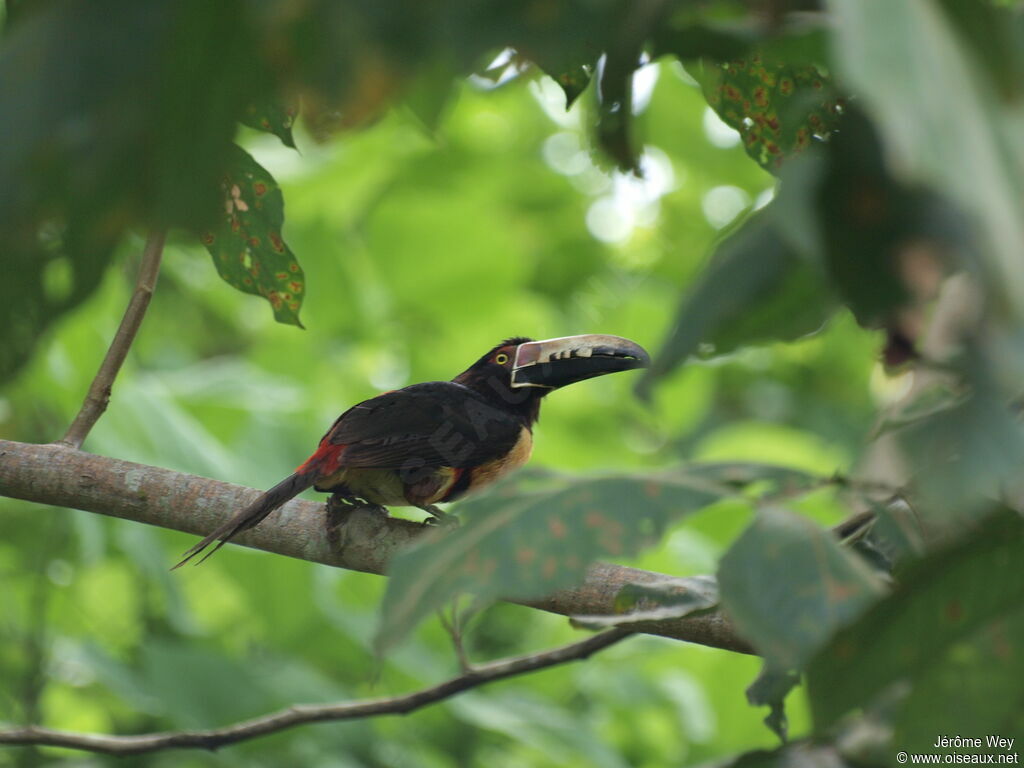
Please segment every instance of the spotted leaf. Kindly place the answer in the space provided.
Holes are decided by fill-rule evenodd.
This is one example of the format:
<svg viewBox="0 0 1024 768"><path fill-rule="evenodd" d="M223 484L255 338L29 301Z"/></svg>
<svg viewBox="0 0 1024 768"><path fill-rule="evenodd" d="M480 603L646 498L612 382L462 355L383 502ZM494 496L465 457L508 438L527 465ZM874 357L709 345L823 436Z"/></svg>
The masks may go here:
<svg viewBox="0 0 1024 768"><path fill-rule="evenodd" d="M729 490L702 479L697 473L679 472L672 475L622 475L601 477L551 478L526 486L505 482L487 494L458 506L463 523L459 528L432 533L393 560L376 644L382 650L398 642L420 621L459 593L470 592L483 602L499 598L526 600L539 598L556 589L581 583L589 564L599 558L630 556L657 540L669 522L729 495Z"/></svg>
<svg viewBox="0 0 1024 768"><path fill-rule="evenodd" d="M723 606L742 635L777 669L800 669L836 630L857 618L883 592L881 580L857 556L840 547L833 534L794 514L778 509L765 509L733 545L720 562L718 577Z"/></svg>
<svg viewBox="0 0 1024 768"><path fill-rule="evenodd" d="M929 714L928 722L939 728L938 718L945 716L945 724L966 728L974 710L983 711L994 704L1017 706L1024 690L1019 674L1007 679L1016 682L999 697L992 697L993 686L973 686L963 681L999 670L1023 669L1020 652L1021 612L1024 595L1024 522L1019 513L1003 510L974 531L962 531L956 542L903 570L896 591L839 634L818 654L808 668L808 691L816 729L821 733L851 708L866 706L897 681L912 682L913 690L907 706ZM919 700L921 690L944 691L949 695ZM973 658L979 662L964 679L958 676ZM924 738L947 732L928 728ZM974 702L957 700L961 694L974 696ZM902 720L904 728L915 719ZM997 718L982 726L992 727Z"/></svg>
<svg viewBox="0 0 1024 768"><path fill-rule="evenodd" d="M292 130L298 110L297 103L286 103L273 99L265 99L258 102L252 102L246 108L240 121L245 125L258 130L274 134L288 147L295 148Z"/></svg>
<svg viewBox="0 0 1024 768"><path fill-rule="evenodd" d="M242 149L236 147L230 167L222 179L224 206L221 224L218 228L201 236L202 241L213 258L216 267L223 280L241 291L264 297L271 304L276 321L300 326L299 313L305 290L304 274L295 257L282 238L284 204L282 195L274 178Z"/></svg>
<svg viewBox="0 0 1024 768"><path fill-rule="evenodd" d="M836 127L843 106L828 76L813 64L791 65L763 51L755 49L749 56L724 63L705 62L702 79L705 95L722 120L739 132L748 154L767 170L775 171L787 157L808 147L814 139L828 137Z"/></svg>

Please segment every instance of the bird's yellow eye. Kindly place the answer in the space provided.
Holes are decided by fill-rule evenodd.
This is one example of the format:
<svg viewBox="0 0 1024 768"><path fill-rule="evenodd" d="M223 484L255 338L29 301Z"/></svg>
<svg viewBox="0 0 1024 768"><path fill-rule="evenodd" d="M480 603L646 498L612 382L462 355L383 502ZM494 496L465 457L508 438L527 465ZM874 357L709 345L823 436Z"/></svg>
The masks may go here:
<svg viewBox="0 0 1024 768"><path fill-rule="evenodd" d="M503 365L509 361L509 357L506 353L500 353L495 356L494 360L498 365Z"/></svg>

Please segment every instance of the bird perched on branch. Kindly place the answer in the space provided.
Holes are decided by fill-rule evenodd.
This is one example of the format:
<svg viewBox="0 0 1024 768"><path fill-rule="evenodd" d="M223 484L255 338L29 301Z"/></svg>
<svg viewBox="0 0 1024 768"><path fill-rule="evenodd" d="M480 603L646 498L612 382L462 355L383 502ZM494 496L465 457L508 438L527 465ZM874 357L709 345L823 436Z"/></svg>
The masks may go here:
<svg viewBox="0 0 1024 768"><path fill-rule="evenodd" d="M613 372L646 367L650 358L644 349L630 340L608 335L582 335L535 341L521 337L506 339L451 381L416 384L376 396L345 411L332 425L313 454L292 474L239 512L185 553L175 569L220 540L209 556L237 534L258 524L269 514L309 487L347 499L360 499L377 506L415 506L442 520L449 516L434 504L452 501L489 484L528 461L532 448L532 427L538 418L542 397L559 387Z"/></svg>

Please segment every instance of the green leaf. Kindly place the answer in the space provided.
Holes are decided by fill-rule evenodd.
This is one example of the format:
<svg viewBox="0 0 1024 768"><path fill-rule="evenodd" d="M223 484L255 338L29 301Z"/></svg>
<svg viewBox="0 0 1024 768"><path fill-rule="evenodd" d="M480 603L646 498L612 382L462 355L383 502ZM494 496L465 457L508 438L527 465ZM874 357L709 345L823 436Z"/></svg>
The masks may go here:
<svg viewBox="0 0 1024 768"><path fill-rule="evenodd" d="M633 101L633 77L640 64L640 48L630 47L608 54L600 74L598 116L596 128L596 136L598 144L622 172L639 173L639 148L634 134Z"/></svg>
<svg viewBox="0 0 1024 768"><path fill-rule="evenodd" d="M755 47L759 54L777 62L787 62L792 68L827 60L827 30L821 21L810 16L785 18L780 25L768 25L741 6L727 2L681 3L674 6L666 19L653 31L651 45L655 57L665 54L671 54L682 60L710 59L721 64L727 64L752 55L751 49Z"/></svg>
<svg viewBox="0 0 1024 768"><path fill-rule="evenodd" d="M884 505L872 504L875 518L863 539L882 554L891 571L898 567L906 560L920 557L925 549L922 521L905 502L890 502Z"/></svg>
<svg viewBox="0 0 1024 768"><path fill-rule="evenodd" d="M960 212L940 196L928 190L909 186L893 178L874 127L859 109L850 109L843 115L840 132L823 148L827 157L815 195L814 207L818 214L825 265L834 285L863 327L895 327L897 313L908 304L933 298L935 287L948 270L946 253L971 250L969 226Z"/></svg>
<svg viewBox="0 0 1024 768"><path fill-rule="evenodd" d="M241 103L251 96L252 84L240 74L252 67L247 26L237 24L237 3L160 3L147 0L126 5L104 0L71 0L60 3L31 3L7 20L0 56L0 202L0 239L3 243L4 277L0 285L0 381L14 373L28 358L39 338L52 323L91 295L101 281L115 249L132 228L203 227L213 220L219 175L234 132Z"/></svg>
<svg viewBox="0 0 1024 768"><path fill-rule="evenodd" d="M811 146L813 140L826 138L837 129L841 102L827 74L814 64L792 64L761 48L752 50L749 55L723 64L705 62L701 80L707 101L725 122L740 133L747 153L767 170L775 172L785 159Z"/></svg>
<svg viewBox="0 0 1024 768"><path fill-rule="evenodd" d="M761 36L753 25L740 23L728 25L695 21L690 17L677 21L673 19L661 29L656 30L653 42L656 55L671 54L684 61L705 58L721 61L727 61L736 59L745 54Z"/></svg>
<svg viewBox="0 0 1024 768"><path fill-rule="evenodd" d="M952 545L905 569L896 591L875 606L855 624L838 633L808 667L808 689L816 732L822 733L852 708L869 706L879 694L901 680L914 681L934 668L960 642L969 638L995 620L1017 614L1024 599L1024 522L1018 513L1003 510Z"/></svg>
<svg viewBox="0 0 1024 768"><path fill-rule="evenodd" d="M838 544L831 533L796 515L777 509L764 509L721 559L718 576L723 606L741 634L777 669L800 669L838 628L853 620L882 593L881 583L866 565Z"/></svg>
<svg viewBox="0 0 1024 768"><path fill-rule="evenodd" d="M894 168L904 183L925 185L941 191L969 215L985 264L979 275L986 285L989 305L1008 307L1000 316L1017 321L1024 315L1024 270L1020 269L1020 243L1024 241L1024 222L1019 207L1024 166L1024 136L1019 129L1019 110L1014 102L1002 102L993 86L947 10L950 3L926 2L866 3L861 0L832 0L827 4L834 15L833 56L838 76L858 93L858 100L878 125L888 157L900 160ZM965 3L965 13L975 13L974 3ZM987 39L983 45L999 44Z"/></svg>
<svg viewBox="0 0 1024 768"><path fill-rule="evenodd" d="M800 683L800 675L792 670L777 669L766 662L758 676L746 690L747 701L753 706L767 706L771 709L764 722L784 743L787 739L788 729L788 719L785 712L785 699L792 689Z"/></svg>
<svg viewBox="0 0 1024 768"><path fill-rule="evenodd" d="M522 56L533 62L562 88L566 98L566 109L570 108L590 83L602 53L607 50L622 29L616 22L621 5L613 0L571 0L547 6L543 22L538 14L515 15L503 21L509 29L503 33L508 44Z"/></svg>
<svg viewBox="0 0 1024 768"><path fill-rule="evenodd" d="M973 352L968 352L962 361L969 378L970 394L959 402L910 424L897 433L898 440L915 471L916 492L931 513L924 523L940 528L988 511L991 502L1020 477L1020 468L1024 458L1024 432L1019 421L1001 399L995 372L988 370L988 362Z"/></svg>
<svg viewBox="0 0 1024 768"><path fill-rule="evenodd" d="M936 734L997 734L1024 738L1024 608L1019 608L990 623L970 637L952 644L946 652L917 679L897 718L893 742L910 751L927 751L934 743Z"/></svg>
<svg viewBox="0 0 1024 768"><path fill-rule="evenodd" d="M487 494L457 506L464 522L459 528L430 534L394 559L391 565L376 645L382 650L396 644L419 622L459 593L470 592L481 600L538 598L558 588L579 584L589 564L600 557L628 557L657 540L669 522L721 499L729 492L695 475L682 472L671 475L625 475L550 479L528 489L517 489L513 483L504 483Z"/></svg>
<svg viewBox="0 0 1024 768"><path fill-rule="evenodd" d="M616 614L608 616L573 616L572 620L574 625L589 629L602 629L615 626L622 627L642 622L678 619L696 612L714 607L719 601L717 583L711 576L697 576L688 578L665 577L654 581L628 583L619 590L614 602Z"/></svg>
<svg viewBox="0 0 1024 768"><path fill-rule="evenodd" d="M236 147L232 165L222 180L225 213L218 228L201 236L201 240L211 255L220 276L232 286L244 292L262 296L271 303L276 321L302 327L298 314L305 291L304 273L281 235L284 221L284 200L274 178L242 149Z"/></svg>
<svg viewBox="0 0 1024 768"><path fill-rule="evenodd" d="M575 102L586 89L590 82L594 66L588 62L561 72L547 72L562 89L566 97L566 110L570 109Z"/></svg>
<svg viewBox="0 0 1024 768"><path fill-rule="evenodd" d="M599 52L585 49L578 52L579 58L574 60L567 57L564 54L536 62L539 68L556 82L565 94L567 112L587 88L590 83L594 73Z"/></svg>
<svg viewBox="0 0 1024 768"><path fill-rule="evenodd" d="M604 49L604 57L599 72L596 133L597 144L621 171L640 175L639 155L643 142L637 139L633 97L634 77L637 70L649 60L647 53L648 42L663 22L669 10L669 3L644 3L636 5L621 2L608 19L611 26Z"/></svg>
<svg viewBox="0 0 1024 768"><path fill-rule="evenodd" d="M437 131L453 93L453 85L460 75L455 62L440 56L433 62L420 68L410 84L403 99L405 105L422 124L427 131L432 134Z"/></svg>
<svg viewBox="0 0 1024 768"><path fill-rule="evenodd" d="M795 251L775 224L772 212L766 209L752 217L736 232L721 244L695 286L683 300L668 336L640 384L641 391L647 390L656 379L664 376L701 348L707 354L723 354L744 345L781 339L793 339L819 330L833 310L833 300L818 271Z"/></svg>
<svg viewBox="0 0 1024 768"><path fill-rule="evenodd" d="M40 338L53 322L86 300L100 283L113 254L114 243L90 221L72 213L69 219L36 226L28 222L8 228L0 224L0 232L6 232L5 277L0 282L0 324L5 330L0 336L0 384L11 377L26 363Z"/></svg>
<svg viewBox="0 0 1024 768"><path fill-rule="evenodd" d="M970 47L971 51L996 86L1001 96L1009 101L1020 97L1024 62L1020 43L1023 19L1019 3L1013 8L1001 7L991 0L938 0L939 4L950 18L954 29Z"/></svg>
<svg viewBox="0 0 1024 768"><path fill-rule="evenodd" d="M842 118L843 130L825 144L786 164L777 197L763 210L752 216L721 244L679 310L665 343L640 385L641 393L696 352L718 355L747 344L797 338L821 328L841 296L863 326L900 329L900 311L916 297L928 299L932 279L939 280L948 268L939 243L966 248L967 228L961 215L939 196L898 183L887 171L874 131L860 112L849 108Z"/></svg>
<svg viewBox="0 0 1024 768"><path fill-rule="evenodd" d="M254 129L274 134L280 139L285 146L292 148L296 148L292 131L295 119L298 113L298 102L284 103L276 99L265 99L258 102L251 103L246 107L240 122Z"/></svg>

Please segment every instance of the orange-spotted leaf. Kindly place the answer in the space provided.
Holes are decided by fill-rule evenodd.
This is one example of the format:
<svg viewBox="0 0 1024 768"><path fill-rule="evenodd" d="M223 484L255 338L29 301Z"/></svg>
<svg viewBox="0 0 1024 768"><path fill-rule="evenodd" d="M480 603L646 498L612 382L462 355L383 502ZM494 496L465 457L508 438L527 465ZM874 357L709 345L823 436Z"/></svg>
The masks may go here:
<svg viewBox="0 0 1024 768"><path fill-rule="evenodd" d="M942 733L975 733L970 724L998 731L997 723L1019 710L1024 684L1022 652L1024 645L1024 520L1018 512L1002 510L973 530L961 531L956 542L903 569L895 592L868 611L859 621L838 633L808 666L808 690L816 731L823 732L849 709L867 707L894 683L912 684L901 728L915 728L913 746L923 747L921 742ZM897 742L911 750L911 743Z"/></svg>
<svg viewBox="0 0 1024 768"><path fill-rule="evenodd" d="M740 133L747 153L767 170L775 171L786 158L807 148L814 140L827 137L837 126L843 102L836 94L829 77L813 64L791 65L756 48L746 57L722 64L706 62L703 80L704 93L709 103L724 121Z"/></svg>
<svg viewBox="0 0 1024 768"><path fill-rule="evenodd" d="M244 292L264 297L271 304L276 321L301 327L299 312L305 292L304 272L282 237L284 204L281 192L274 178L242 149L236 146L232 163L222 179L224 209L220 227L201 236L201 240L211 255L220 276L231 285Z"/></svg>
<svg viewBox="0 0 1024 768"><path fill-rule="evenodd" d="M840 546L832 533L795 514L777 509L764 509L721 559L718 576L723 607L741 633L775 669L801 669L839 628L850 623L883 594L883 584L867 564L856 555Z"/></svg>
<svg viewBox="0 0 1024 768"><path fill-rule="evenodd" d="M531 482L528 488L518 481L504 482L490 492L457 506L463 524L455 530L442 530L426 536L392 561L377 640L378 649L386 649L401 640L419 621L435 612L457 594L469 592L481 600L539 598L558 588L580 584L589 565L599 558L631 556L657 540L670 522L721 499L732 491L700 478L699 473L682 471L673 474L557 477Z"/></svg>
<svg viewBox="0 0 1024 768"><path fill-rule="evenodd" d="M917 751L927 751L935 742L935 734L978 733L1018 734L1018 741L1024 734L1024 607L1019 605L949 646L944 654L915 677L912 689L897 718L893 742Z"/></svg>
<svg viewBox="0 0 1024 768"><path fill-rule="evenodd" d="M295 148L292 130L298 111L298 106L297 102L284 103L273 99L265 99L257 102L250 103L246 108L240 120L243 124L258 130L274 134L288 147Z"/></svg>

